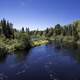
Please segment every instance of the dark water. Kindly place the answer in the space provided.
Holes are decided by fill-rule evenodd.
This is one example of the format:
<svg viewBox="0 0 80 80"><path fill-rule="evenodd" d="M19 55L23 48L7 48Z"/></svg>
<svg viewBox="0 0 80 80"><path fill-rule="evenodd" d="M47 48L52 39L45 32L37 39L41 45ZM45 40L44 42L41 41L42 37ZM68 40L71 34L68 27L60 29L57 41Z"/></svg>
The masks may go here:
<svg viewBox="0 0 80 80"><path fill-rule="evenodd" d="M17 54L15 54L3 56L0 59L0 80L80 80L80 56L79 54L80 52L75 50L69 49L63 49L65 48L59 49L55 48L53 45L49 45L47 46L42 46L33 48L28 52L17 52Z"/></svg>

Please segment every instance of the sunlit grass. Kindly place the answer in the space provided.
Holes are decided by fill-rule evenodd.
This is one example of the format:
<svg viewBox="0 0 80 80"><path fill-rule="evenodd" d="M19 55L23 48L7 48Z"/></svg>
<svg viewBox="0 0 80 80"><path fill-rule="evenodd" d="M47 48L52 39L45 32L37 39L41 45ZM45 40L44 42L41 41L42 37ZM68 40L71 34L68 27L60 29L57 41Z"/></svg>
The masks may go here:
<svg viewBox="0 0 80 80"><path fill-rule="evenodd" d="M48 40L40 40L36 41L33 41L33 46L38 46L48 44Z"/></svg>

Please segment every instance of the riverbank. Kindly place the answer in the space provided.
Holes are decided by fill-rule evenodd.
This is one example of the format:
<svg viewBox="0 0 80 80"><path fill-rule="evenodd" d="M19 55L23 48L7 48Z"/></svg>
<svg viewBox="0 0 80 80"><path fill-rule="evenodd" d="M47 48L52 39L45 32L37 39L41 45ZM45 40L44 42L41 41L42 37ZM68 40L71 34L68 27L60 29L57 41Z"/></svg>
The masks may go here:
<svg viewBox="0 0 80 80"><path fill-rule="evenodd" d="M18 50L18 51L21 50L26 50L26 51L33 47L44 45L48 44L48 40L44 40L30 41L29 43L27 39L27 41L25 40L26 41L22 40L14 39L8 40L10 39L1 38L0 41L0 52L2 52L1 56L4 52L4 54L7 53L11 53Z"/></svg>
<svg viewBox="0 0 80 80"><path fill-rule="evenodd" d="M30 49L32 47L31 42L31 41L26 38L27 39L21 38L23 39L10 39L2 38L1 36L0 41L0 55L2 55L8 53L13 53L14 51L21 50L26 50L26 51Z"/></svg>
<svg viewBox="0 0 80 80"><path fill-rule="evenodd" d="M56 37L49 38L49 42L52 43L54 43L56 46L61 47L74 48L72 49L76 48L80 48L80 40L75 41L74 38L76 37L70 36L54 36Z"/></svg>
<svg viewBox="0 0 80 80"><path fill-rule="evenodd" d="M38 41L33 41L33 46L32 44L33 47L38 46L45 45L49 43L49 41L47 40L36 40Z"/></svg>

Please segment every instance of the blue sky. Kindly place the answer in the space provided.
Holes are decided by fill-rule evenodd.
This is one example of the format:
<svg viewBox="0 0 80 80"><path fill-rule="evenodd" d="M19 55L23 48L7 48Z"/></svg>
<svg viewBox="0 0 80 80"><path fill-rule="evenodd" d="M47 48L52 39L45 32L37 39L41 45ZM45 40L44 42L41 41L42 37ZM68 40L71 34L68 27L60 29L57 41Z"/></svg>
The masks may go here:
<svg viewBox="0 0 80 80"><path fill-rule="evenodd" d="M0 0L0 19L5 18L13 23L15 28L20 29L21 29L22 26L27 27L28 27L32 30L37 29L37 28L41 30L51 26L55 27L54 26L54 25L60 23L61 25L68 24L76 20L79 20L80 18L80 0Z"/></svg>

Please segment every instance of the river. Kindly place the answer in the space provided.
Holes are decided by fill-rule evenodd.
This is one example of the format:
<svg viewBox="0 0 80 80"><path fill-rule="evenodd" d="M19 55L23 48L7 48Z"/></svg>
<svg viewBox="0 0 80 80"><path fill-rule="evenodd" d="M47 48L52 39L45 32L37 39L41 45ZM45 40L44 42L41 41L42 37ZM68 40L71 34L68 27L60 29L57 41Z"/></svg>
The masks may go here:
<svg viewBox="0 0 80 80"><path fill-rule="evenodd" d="M6 55L2 57L0 57L0 80L80 80L80 58L79 54L77 57L77 53L78 55L79 53L80 52L72 49L62 48L55 48L55 46L50 44L51 45L44 46L46 45L36 47L31 49L29 52L18 52L15 54L13 53L9 55Z"/></svg>

